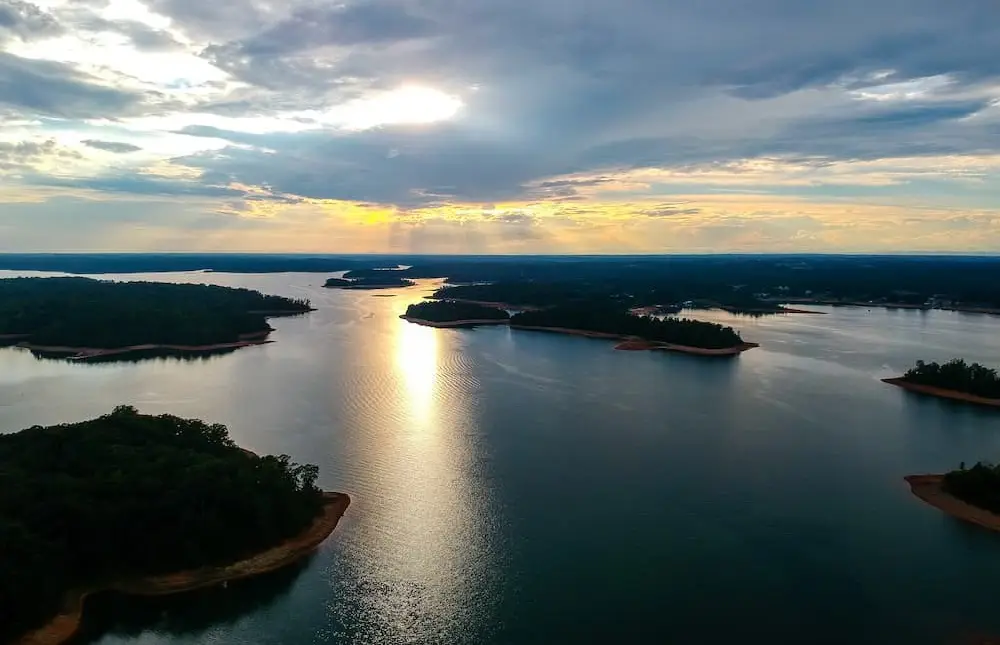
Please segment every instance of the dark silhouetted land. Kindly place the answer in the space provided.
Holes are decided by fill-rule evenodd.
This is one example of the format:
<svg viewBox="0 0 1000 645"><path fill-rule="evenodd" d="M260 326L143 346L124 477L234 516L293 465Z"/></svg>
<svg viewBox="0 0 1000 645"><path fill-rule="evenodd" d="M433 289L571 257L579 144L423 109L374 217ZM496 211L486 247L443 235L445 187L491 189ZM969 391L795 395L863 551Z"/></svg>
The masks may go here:
<svg viewBox="0 0 1000 645"><path fill-rule="evenodd" d="M997 407L1000 407L1000 378L996 370L976 363L968 363L961 359L954 359L946 363L917 361L916 366L907 371L902 377L885 379L884 382L921 394Z"/></svg>
<svg viewBox="0 0 1000 645"><path fill-rule="evenodd" d="M0 280L0 337L8 344L17 344L45 353L96 357L136 351L167 350L181 352L217 351L263 342L271 330L266 317L299 314L312 310L308 301L261 294L257 291L206 285L100 281L84 278L14 278Z"/></svg>
<svg viewBox="0 0 1000 645"><path fill-rule="evenodd" d="M0 570L0 607L4 607L4 620L0 622L0 640L6 641L42 627L24 642L61 642L74 632L86 594L105 589L144 594L173 593L272 570L305 555L332 531L350 500L345 496L325 494L316 487L317 466L295 464L286 455L259 457L234 445L225 426L166 415L146 416L125 405L100 418L78 423L28 429L0 437L0 541L5 565Z"/></svg>
<svg viewBox="0 0 1000 645"><path fill-rule="evenodd" d="M415 323L441 327L456 327L489 324L506 324L509 320L510 316L508 312L499 308L464 302L442 301L426 301L410 305L402 318Z"/></svg>

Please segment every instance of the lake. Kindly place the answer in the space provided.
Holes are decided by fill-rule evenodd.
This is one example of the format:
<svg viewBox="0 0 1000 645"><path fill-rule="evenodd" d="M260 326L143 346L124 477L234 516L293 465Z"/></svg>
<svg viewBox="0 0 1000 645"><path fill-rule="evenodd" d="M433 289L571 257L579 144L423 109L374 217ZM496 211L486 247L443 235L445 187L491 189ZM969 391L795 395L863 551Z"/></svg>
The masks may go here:
<svg viewBox="0 0 1000 645"><path fill-rule="evenodd" d="M310 561L289 571L220 589L153 601L105 597L90 604L82 643L97 645L306 644L763 643L946 644L978 634L1000 636L1000 613L994 593L1000 574L1000 536L951 519L913 497L901 477L1000 457L1000 413L916 396L878 381L906 370L916 359L943 360L958 356L1000 366L1000 318L947 312L815 307L828 315L795 315L754 319L711 313L706 316L736 326L760 347L731 360L612 350L613 342L496 328L439 331L398 320L407 305L433 290L433 281L395 292L324 290L321 274L244 275L193 273L103 277L215 283L310 299L319 310L303 317L274 319L274 343L206 359L87 364L35 359L27 350L0 349L0 432L95 417L124 402L146 413L168 412L227 424L238 444L260 453L280 453L320 466L322 487L350 493L354 501L338 529Z"/></svg>

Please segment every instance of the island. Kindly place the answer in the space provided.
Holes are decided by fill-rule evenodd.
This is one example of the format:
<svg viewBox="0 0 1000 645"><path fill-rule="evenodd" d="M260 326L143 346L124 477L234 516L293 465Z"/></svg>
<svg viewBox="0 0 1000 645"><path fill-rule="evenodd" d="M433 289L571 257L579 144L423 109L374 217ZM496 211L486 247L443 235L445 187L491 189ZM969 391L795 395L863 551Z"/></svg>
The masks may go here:
<svg viewBox="0 0 1000 645"><path fill-rule="evenodd" d="M943 364L919 361L901 377L883 379L883 382L920 394L997 408L1000 408L1000 377L995 369L988 368L978 363L969 363L961 359L954 359Z"/></svg>
<svg viewBox="0 0 1000 645"><path fill-rule="evenodd" d="M1000 466L981 462L970 468L966 468L964 462L958 469L942 475L912 475L905 478L914 494L927 503L952 516L984 527L996 531L1000 531Z"/></svg>
<svg viewBox="0 0 1000 645"><path fill-rule="evenodd" d="M110 413L89 421L34 428L0 436L0 537L5 565L0 569L0 607L4 607L4 620L0 622L0 641L20 644L64 642L76 631L86 596L107 590L146 595L177 593L275 570L308 555L333 531L350 502L348 495L322 492L315 484L319 468L295 463L286 455L260 457L235 445L224 425L166 415L143 415L130 406L120 406Z"/></svg>
<svg viewBox="0 0 1000 645"><path fill-rule="evenodd" d="M418 324L435 327L469 327L483 325L507 324L510 318L509 313L503 309L471 303L456 301L435 301L429 300L409 305L405 313L400 318Z"/></svg>
<svg viewBox="0 0 1000 645"><path fill-rule="evenodd" d="M266 343L271 330L267 317L303 314L312 310L309 301L262 294L256 291L201 284L178 284L147 282L114 282L75 278L20 278L0 279L0 342L30 349L38 355L69 357L80 360L99 359L133 353L168 353L191 354L208 353Z"/></svg>
<svg viewBox="0 0 1000 645"><path fill-rule="evenodd" d="M341 289L368 290L399 288L409 287L416 284L414 281L396 276L372 276L349 279L345 278L331 278L325 281L324 288Z"/></svg>
<svg viewBox="0 0 1000 645"><path fill-rule="evenodd" d="M621 340L616 349L629 350L662 350L709 356L733 356L758 346L758 344L745 342L733 328L713 323L686 319L662 318L635 315L609 304L591 303L579 303L562 305L535 311L524 311L511 317L510 326L515 329L551 332Z"/></svg>

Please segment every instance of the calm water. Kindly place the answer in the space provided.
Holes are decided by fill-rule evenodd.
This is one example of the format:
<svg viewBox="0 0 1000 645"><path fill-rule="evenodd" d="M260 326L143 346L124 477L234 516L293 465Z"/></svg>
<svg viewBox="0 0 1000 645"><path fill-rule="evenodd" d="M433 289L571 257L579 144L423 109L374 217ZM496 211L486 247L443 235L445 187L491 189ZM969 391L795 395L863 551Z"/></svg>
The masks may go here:
<svg viewBox="0 0 1000 645"><path fill-rule="evenodd" d="M156 601L103 600L91 608L87 642L108 645L223 643L298 644L759 643L952 644L971 634L1000 634L1000 610L994 589L1000 577L1000 536L953 521L911 497L901 477L1000 456L1000 414L915 397L877 381L907 368L916 358L945 359L960 355L1000 366L1000 317L839 308L827 315L734 320L746 337L764 346L729 362L660 354L615 352L607 342L494 328L471 331L429 329L402 322L397 315L432 286L394 292L323 291L321 275L164 274L145 279L212 282L310 298L320 310L306 317L273 320L275 343L205 360L84 365L38 360L22 350L0 349L0 431L93 417L126 402L147 413L173 412L225 423L239 443L260 453L283 453L321 466L323 487L349 492L355 500L338 530L310 561L292 571L222 590Z"/></svg>

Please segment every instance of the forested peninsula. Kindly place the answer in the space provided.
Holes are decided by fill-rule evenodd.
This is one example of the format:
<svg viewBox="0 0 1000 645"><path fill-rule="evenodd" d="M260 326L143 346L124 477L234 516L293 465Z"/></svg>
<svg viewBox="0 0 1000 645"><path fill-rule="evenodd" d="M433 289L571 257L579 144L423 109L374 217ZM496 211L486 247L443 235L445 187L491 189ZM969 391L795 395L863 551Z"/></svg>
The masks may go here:
<svg viewBox="0 0 1000 645"><path fill-rule="evenodd" d="M617 340L621 341L616 348L623 350L664 350L711 356L724 356L735 355L759 345L747 342L732 328L710 322L639 315L621 308L617 303L605 301L568 303L510 314L502 308L460 300L443 300L417 303L410 306L401 318L415 323L441 327L454 327L509 323L511 329L549 332Z"/></svg>
<svg viewBox="0 0 1000 645"><path fill-rule="evenodd" d="M506 324L510 318L509 313L503 309L465 302L445 301L424 301L409 305L406 312L401 318L411 322L437 327L457 327L496 324Z"/></svg>
<svg viewBox="0 0 1000 645"><path fill-rule="evenodd" d="M570 304L534 311L525 311L510 317L511 328L554 332L625 340L618 349L635 350L656 349L706 355L734 355L758 345L745 342L733 328L713 323L686 319L660 318L634 315L615 307L592 304Z"/></svg>
<svg viewBox="0 0 1000 645"><path fill-rule="evenodd" d="M924 501L950 515L995 531L1000 531L1000 466L981 462L968 469L962 463L958 469L942 475L914 475L905 478L914 494Z"/></svg>
<svg viewBox="0 0 1000 645"><path fill-rule="evenodd" d="M350 502L347 495L321 492L316 486L318 467L293 463L287 455L259 457L234 445L225 426L167 415L149 416L122 405L109 414L84 422L46 427L37 426L12 434L0 434L0 539L4 564L0 571L0 643L62 643L76 632L85 596L104 590L150 595L181 592L278 569L308 554L331 533Z"/></svg>
<svg viewBox="0 0 1000 645"><path fill-rule="evenodd" d="M921 394L1000 408L1000 376L995 370L976 363L968 363L960 358L944 363L917 361L916 365L905 373L902 377L883 379L887 383Z"/></svg>
<svg viewBox="0 0 1000 645"><path fill-rule="evenodd" d="M42 354L94 358L139 351L207 352L261 343L272 330L266 317L299 314L312 310L309 301L262 294L256 291L209 285L102 281L85 278L0 278L0 342L22 346Z"/></svg>

